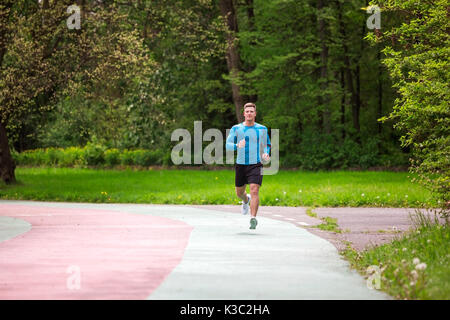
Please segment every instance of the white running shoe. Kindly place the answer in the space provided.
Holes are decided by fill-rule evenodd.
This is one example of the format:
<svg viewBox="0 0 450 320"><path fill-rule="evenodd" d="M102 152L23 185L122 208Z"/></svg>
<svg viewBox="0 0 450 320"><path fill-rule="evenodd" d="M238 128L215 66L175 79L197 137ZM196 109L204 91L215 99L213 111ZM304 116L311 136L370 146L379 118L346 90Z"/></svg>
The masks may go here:
<svg viewBox="0 0 450 320"><path fill-rule="evenodd" d="M249 202L245 203L243 201L242 210L242 214L244 215L248 214L250 206L251 196L248 194L247 193L248 201Z"/></svg>

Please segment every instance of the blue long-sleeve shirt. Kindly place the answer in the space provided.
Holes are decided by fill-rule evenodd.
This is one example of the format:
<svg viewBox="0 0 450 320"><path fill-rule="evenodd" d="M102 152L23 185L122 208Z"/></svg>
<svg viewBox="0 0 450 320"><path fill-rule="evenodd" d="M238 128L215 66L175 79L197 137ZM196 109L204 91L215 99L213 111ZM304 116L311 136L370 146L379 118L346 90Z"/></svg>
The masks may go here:
<svg viewBox="0 0 450 320"><path fill-rule="evenodd" d="M270 154L270 150L271 144L267 128L264 126L255 122L253 126L247 126L243 123L238 124L233 126L226 141L226 150L238 150L236 163L245 165L261 163L260 154L260 150L262 149L264 153ZM245 139L246 143L244 148L237 148L237 144L243 139Z"/></svg>

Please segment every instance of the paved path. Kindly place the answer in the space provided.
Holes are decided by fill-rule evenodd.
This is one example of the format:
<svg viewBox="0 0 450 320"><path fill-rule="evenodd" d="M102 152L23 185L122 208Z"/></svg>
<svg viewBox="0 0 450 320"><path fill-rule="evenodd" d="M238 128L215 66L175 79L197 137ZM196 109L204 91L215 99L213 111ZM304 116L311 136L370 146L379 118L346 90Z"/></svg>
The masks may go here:
<svg viewBox="0 0 450 320"><path fill-rule="evenodd" d="M1 200L0 208L0 299L221 299L390 299L383 292L367 289L365 279L350 269L348 263L340 257L335 247L328 241L290 223L261 216L256 230L248 230L248 217L229 212L182 206L122 204L92 204Z"/></svg>

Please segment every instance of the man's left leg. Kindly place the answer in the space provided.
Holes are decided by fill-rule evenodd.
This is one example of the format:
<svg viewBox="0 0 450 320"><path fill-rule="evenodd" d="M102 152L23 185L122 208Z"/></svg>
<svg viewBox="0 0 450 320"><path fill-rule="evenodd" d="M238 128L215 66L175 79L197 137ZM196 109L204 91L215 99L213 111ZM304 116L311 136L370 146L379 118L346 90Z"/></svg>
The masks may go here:
<svg viewBox="0 0 450 320"><path fill-rule="evenodd" d="M250 188L251 200L250 205L251 215L252 217L256 217L259 205L259 191L260 185L254 183L250 183Z"/></svg>

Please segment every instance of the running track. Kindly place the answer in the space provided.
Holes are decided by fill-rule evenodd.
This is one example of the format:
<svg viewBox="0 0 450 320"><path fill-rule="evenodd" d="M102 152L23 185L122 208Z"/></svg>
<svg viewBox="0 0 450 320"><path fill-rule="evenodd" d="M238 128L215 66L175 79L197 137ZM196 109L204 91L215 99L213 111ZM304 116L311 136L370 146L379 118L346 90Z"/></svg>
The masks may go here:
<svg viewBox="0 0 450 320"><path fill-rule="evenodd" d="M385 294L375 290L369 290L363 277L352 271L331 243L287 222L260 217L257 230L248 230L248 217L237 214L182 206L170 206L119 204L91 204L1 200L0 208L0 299L204 299L390 299Z"/></svg>

